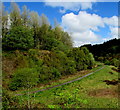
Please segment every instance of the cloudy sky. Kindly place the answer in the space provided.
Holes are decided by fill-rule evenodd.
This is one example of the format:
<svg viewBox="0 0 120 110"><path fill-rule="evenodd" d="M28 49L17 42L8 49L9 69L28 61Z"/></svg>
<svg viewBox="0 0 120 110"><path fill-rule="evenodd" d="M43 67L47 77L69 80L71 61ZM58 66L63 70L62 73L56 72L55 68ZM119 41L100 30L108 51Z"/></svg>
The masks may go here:
<svg viewBox="0 0 120 110"><path fill-rule="evenodd" d="M43 13L47 16L52 26L55 18L57 19L62 28L70 34L73 40L74 46L81 46L81 45L90 43L93 44L101 43L108 40L115 38L118 38L118 2L96 2L96 0L88 0L92 2L70 2L70 0L67 1L69 2L49 2L52 0L44 0L44 2L19 2L17 3L21 9L23 5L25 5L32 11L37 11L39 14L40 15ZM6 5L6 10L9 10L10 3L4 3L5 7Z"/></svg>

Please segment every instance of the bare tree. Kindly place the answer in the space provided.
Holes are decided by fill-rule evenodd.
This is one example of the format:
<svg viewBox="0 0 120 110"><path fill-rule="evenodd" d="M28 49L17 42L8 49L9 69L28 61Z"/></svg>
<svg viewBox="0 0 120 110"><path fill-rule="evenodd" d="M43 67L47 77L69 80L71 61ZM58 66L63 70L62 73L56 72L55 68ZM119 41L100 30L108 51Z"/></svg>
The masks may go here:
<svg viewBox="0 0 120 110"><path fill-rule="evenodd" d="M21 25L21 19L20 10L17 4L13 2L11 4L11 11L10 15L11 25L13 26L17 26Z"/></svg>
<svg viewBox="0 0 120 110"><path fill-rule="evenodd" d="M28 26L29 20L29 11L25 5L22 7L22 16L21 14L23 25Z"/></svg>

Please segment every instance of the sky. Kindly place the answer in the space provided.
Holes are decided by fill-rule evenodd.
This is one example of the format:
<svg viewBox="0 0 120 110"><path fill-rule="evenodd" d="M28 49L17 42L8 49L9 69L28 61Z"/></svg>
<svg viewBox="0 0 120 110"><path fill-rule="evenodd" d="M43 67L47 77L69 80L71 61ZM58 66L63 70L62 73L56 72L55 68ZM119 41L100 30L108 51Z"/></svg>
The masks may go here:
<svg viewBox="0 0 120 110"><path fill-rule="evenodd" d="M76 47L86 44L97 44L102 43L109 40L114 38L118 38L118 2L95 2L97 0L90 0L94 2L48 2L50 1L48 0L44 0L44 2L20 2L16 3L19 5L20 9L22 9L22 6L26 5L29 10L38 12L39 16L40 15L43 13L47 16L51 25L55 24L54 23L54 19L56 18L63 30L68 32L72 38L73 42L73 45ZM10 4L11 3L5 2L4 3L6 10L9 10Z"/></svg>

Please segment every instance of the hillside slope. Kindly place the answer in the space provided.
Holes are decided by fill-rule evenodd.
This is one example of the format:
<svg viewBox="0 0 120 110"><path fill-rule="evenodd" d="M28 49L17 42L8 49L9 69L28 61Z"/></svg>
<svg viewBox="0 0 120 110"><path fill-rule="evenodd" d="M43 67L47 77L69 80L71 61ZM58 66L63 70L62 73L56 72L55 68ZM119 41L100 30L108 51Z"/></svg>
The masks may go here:
<svg viewBox="0 0 120 110"><path fill-rule="evenodd" d="M91 44L85 45L83 45L89 49L89 50L94 56L96 60L103 62L106 64L110 64L115 66L118 67L120 66L120 39L114 39L110 40L106 42L105 42L102 44L91 45Z"/></svg>
<svg viewBox="0 0 120 110"><path fill-rule="evenodd" d="M109 83L109 84L104 81L107 80L112 82L114 81L118 81L118 72L114 70L116 70L117 69L113 66L105 66L105 68L83 79L69 84L54 88L33 94L31 94L29 98L30 98L31 108L62 108L60 109L67 108L118 108L118 83L114 84ZM23 102L21 102L19 106L26 106L27 102L27 93L26 95L18 96L17 97L21 100L22 98Z"/></svg>

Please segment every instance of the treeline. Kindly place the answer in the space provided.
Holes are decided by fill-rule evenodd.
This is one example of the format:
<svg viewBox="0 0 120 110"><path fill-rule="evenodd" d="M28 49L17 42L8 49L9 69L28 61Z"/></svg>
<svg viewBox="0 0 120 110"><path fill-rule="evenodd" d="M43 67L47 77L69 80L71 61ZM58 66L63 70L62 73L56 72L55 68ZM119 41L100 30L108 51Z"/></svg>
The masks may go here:
<svg viewBox="0 0 120 110"><path fill-rule="evenodd" d="M29 88L41 83L48 82L48 81L56 79L64 75L73 74L77 71L79 71L87 69L91 69L95 65L95 61L93 56L88 50L86 47L78 48L73 48L72 43L72 41L70 35L66 32L64 32L62 28L55 21L55 27L53 28L48 21L47 17L43 14L40 17L37 12L29 12L26 6L24 6L22 11L21 11L16 3L12 3L11 6L11 11L8 15L4 9L4 5L3 7L2 26L3 33L2 34L3 57L3 85L9 89L11 90L15 90L23 88ZM9 77L10 81L8 85L4 85L4 81L6 84L6 79L8 79ZM10 66L5 66L8 65Z"/></svg>
<svg viewBox="0 0 120 110"><path fill-rule="evenodd" d="M108 41L103 43L104 44L90 45L83 45L89 49L89 50L94 56L97 61L100 61L104 63L109 65L113 65L117 67L119 67L120 65L120 39L113 39Z"/></svg>
<svg viewBox="0 0 120 110"><path fill-rule="evenodd" d="M56 19L54 25L55 25L53 29L52 27L48 21L48 19L43 13L40 17L37 12L31 11L28 10L26 6L23 6L22 10L21 11L16 3L11 3L10 13L8 14L9 13L5 11L4 5L3 4L2 15L2 32L3 40L2 38L3 44L3 50L14 50L18 49L23 50L27 50L31 48L34 48L48 50L57 50L55 49L63 50L63 46L65 52L65 49L68 49L72 47L72 42L71 38L67 32L64 32L57 22Z"/></svg>

